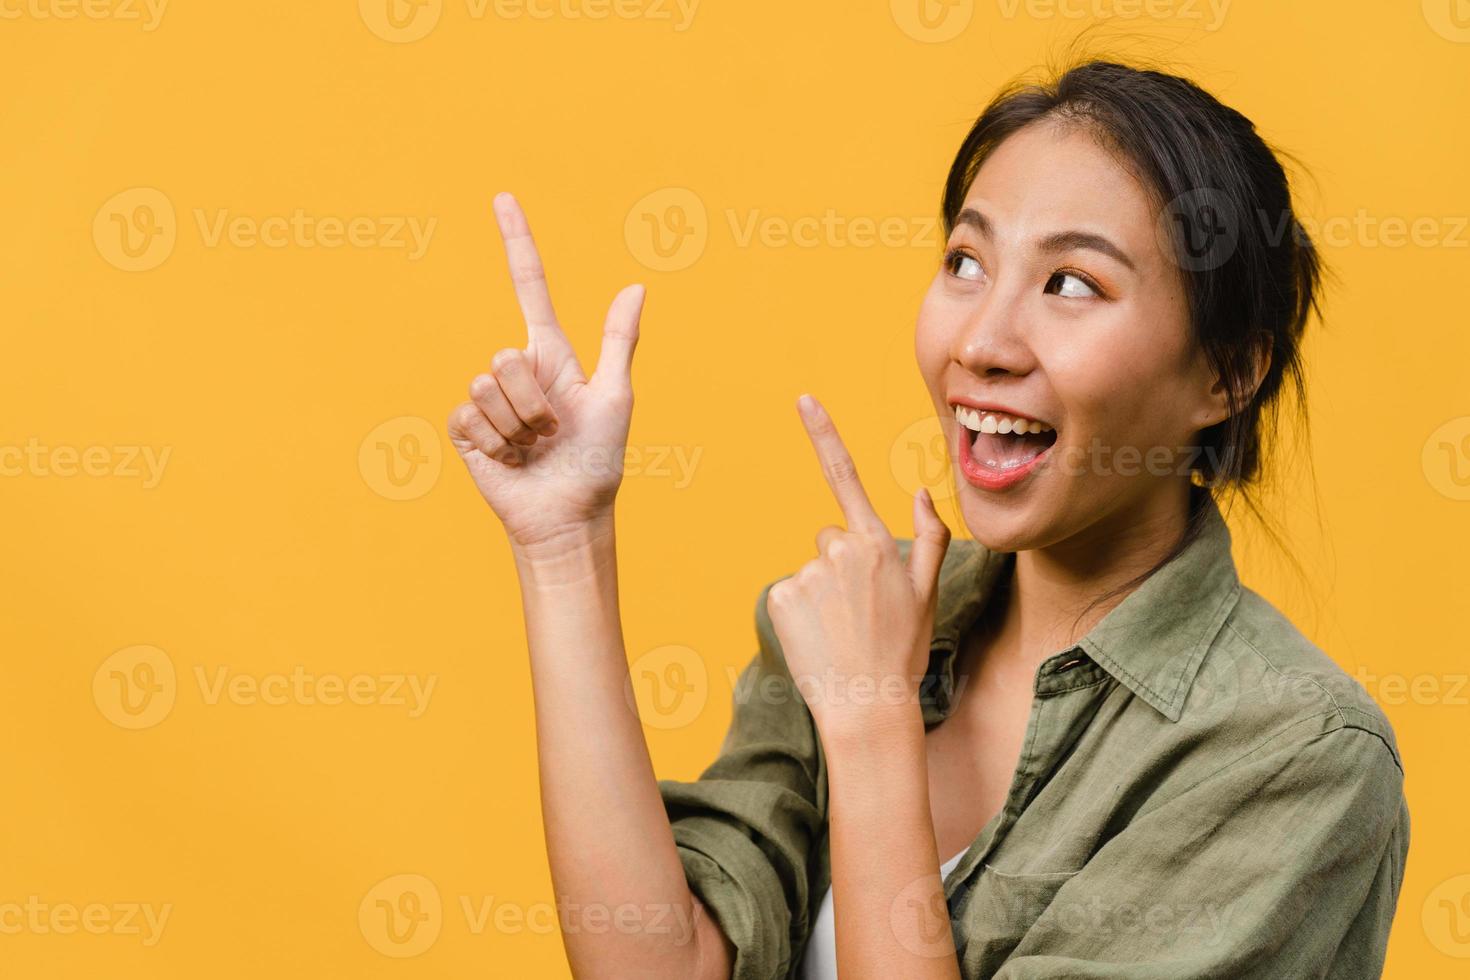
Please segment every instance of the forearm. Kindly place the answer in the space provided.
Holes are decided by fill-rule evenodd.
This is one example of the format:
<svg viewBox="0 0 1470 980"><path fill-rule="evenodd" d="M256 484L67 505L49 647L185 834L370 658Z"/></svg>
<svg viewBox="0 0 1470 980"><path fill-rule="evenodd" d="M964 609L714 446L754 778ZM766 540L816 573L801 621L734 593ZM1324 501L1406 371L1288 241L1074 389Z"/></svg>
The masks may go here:
<svg viewBox="0 0 1470 980"><path fill-rule="evenodd" d="M921 716L915 710L847 735L826 737L829 762L830 840L838 964L843 978L880 978L898 976L919 980L956 980L960 976L946 907L929 802L924 734Z"/></svg>
<svg viewBox="0 0 1470 980"><path fill-rule="evenodd" d="M610 515L533 554L517 553L533 683L543 817L554 887L562 913L564 941L574 974L580 977L687 977L729 975L720 933L688 889L636 712L626 696L627 668L619 611L613 522Z"/></svg>

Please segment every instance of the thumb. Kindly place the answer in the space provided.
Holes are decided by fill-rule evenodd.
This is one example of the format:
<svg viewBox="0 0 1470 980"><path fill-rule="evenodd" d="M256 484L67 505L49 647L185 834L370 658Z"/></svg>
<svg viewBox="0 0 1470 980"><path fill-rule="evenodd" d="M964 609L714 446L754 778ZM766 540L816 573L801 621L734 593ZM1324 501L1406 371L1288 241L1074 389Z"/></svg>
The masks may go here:
<svg viewBox="0 0 1470 980"><path fill-rule="evenodd" d="M607 315L599 358L592 382L600 386L631 387L631 365L639 334L639 324L646 291L643 285L632 285L622 289L612 302Z"/></svg>
<svg viewBox="0 0 1470 980"><path fill-rule="evenodd" d="M926 603L934 599L940 570L951 536L949 529L938 515L931 496L926 488L920 488L914 498L914 541L909 553L908 569L916 591Z"/></svg>

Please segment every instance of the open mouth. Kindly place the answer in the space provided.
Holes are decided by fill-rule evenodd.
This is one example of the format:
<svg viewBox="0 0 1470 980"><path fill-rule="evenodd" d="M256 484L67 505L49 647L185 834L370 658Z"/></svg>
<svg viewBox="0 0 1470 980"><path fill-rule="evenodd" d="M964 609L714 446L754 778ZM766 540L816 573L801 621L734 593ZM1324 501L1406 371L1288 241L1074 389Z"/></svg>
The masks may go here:
<svg viewBox="0 0 1470 980"><path fill-rule="evenodd" d="M998 475L1010 473L1035 462L1057 441L1057 430L1047 422L1010 413L953 404L955 419L962 428L962 436L967 442L970 459L974 464Z"/></svg>

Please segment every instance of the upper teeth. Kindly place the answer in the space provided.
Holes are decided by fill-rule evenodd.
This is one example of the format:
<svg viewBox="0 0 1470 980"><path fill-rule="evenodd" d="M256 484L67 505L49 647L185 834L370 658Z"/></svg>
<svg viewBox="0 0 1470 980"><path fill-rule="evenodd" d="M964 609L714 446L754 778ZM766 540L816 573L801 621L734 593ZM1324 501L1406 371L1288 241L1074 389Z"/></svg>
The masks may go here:
<svg viewBox="0 0 1470 980"><path fill-rule="evenodd" d="M987 410L982 412L962 405L954 405L955 419L963 426L973 431L984 433L1038 433L1052 430L1052 426L1042 422L1003 414Z"/></svg>

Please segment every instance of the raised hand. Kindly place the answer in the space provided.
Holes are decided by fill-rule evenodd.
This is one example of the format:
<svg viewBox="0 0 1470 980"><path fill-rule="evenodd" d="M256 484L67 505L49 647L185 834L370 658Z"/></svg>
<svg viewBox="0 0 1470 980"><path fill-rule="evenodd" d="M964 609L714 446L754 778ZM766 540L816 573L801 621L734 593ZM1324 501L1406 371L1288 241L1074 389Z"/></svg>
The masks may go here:
<svg viewBox="0 0 1470 980"><path fill-rule="evenodd" d="M615 297L607 315L598 365L588 380L554 312L542 264L522 208L508 192L496 196L494 210L506 250L510 273L527 328L526 348L507 347L493 355L490 372L475 376L469 387L470 399L453 409L448 422L449 435L483 496L503 523L514 547L542 547L598 518L609 517L620 482L633 402L631 367L645 291L641 285L628 286Z"/></svg>
<svg viewBox="0 0 1470 980"><path fill-rule="evenodd" d="M766 604L790 670L824 736L867 730L876 715L907 720L919 716L918 685L927 666L940 569L951 535L924 490L914 500L914 539L907 563L869 501L850 456L825 409L810 396L803 396L798 407L826 478L846 519L848 529L828 525L817 534L818 555L794 574L770 587Z"/></svg>

